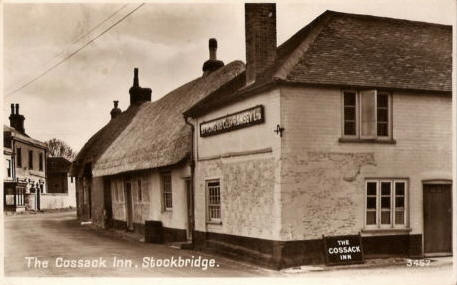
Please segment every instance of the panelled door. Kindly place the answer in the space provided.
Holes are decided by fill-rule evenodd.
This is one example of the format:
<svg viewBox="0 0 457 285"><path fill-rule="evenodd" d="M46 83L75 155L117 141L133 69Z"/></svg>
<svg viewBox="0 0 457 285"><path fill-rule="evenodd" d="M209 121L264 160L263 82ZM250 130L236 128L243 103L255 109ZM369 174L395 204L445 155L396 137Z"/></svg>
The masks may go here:
<svg viewBox="0 0 457 285"><path fill-rule="evenodd" d="M423 191L424 221L424 253L428 255L441 254L452 254L452 184L424 184Z"/></svg>

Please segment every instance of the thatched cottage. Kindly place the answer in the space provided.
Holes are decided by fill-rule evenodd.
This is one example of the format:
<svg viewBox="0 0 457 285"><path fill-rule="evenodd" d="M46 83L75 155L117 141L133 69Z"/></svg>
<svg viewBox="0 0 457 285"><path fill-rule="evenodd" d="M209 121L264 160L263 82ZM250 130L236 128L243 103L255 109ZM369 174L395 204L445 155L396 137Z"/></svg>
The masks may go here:
<svg viewBox="0 0 457 285"><path fill-rule="evenodd" d="M326 11L278 47L276 43L276 17L275 4L246 4L246 71L186 111L186 119L194 125L194 190L195 216L194 243L196 247L214 250L277 268L303 264L328 262L342 246L326 249L327 242L339 237L342 243L361 242L360 246L349 247L356 250L362 249L365 256L404 256L449 255L452 251L452 195L452 106L452 26L380 17ZM346 262L351 255L339 255Z"/></svg>
<svg viewBox="0 0 457 285"><path fill-rule="evenodd" d="M120 111L115 101L115 107L111 112L111 120L87 142L76 158L72 168L72 174L77 177L77 189L78 217L82 220L89 220L101 227L113 227L143 233L146 221L154 221L162 223L164 241L185 241L191 238L192 230L192 190L190 177L193 169L190 158L192 147L192 127L184 121L182 112L241 73L245 65L237 60L226 65L216 58L217 41L212 38L209 43L210 49L210 59L203 64L203 76L191 81L172 91L158 100L151 103L151 89L139 87L138 70L135 69L134 82L130 91L130 105L126 111Z"/></svg>

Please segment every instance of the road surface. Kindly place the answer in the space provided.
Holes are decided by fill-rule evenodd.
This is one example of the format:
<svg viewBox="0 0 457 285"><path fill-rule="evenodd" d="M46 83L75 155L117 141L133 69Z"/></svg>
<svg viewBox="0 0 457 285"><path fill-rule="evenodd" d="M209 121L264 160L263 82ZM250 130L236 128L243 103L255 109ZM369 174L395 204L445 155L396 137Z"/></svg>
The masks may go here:
<svg viewBox="0 0 457 285"><path fill-rule="evenodd" d="M370 268L353 268L339 269L325 268L321 271L311 271L306 268L294 272L270 270L226 258L197 251L175 249L165 245L149 244L122 239L102 230L96 230L88 226L81 226L76 219L74 212L63 212L46 214L5 216L5 275L13 277L20 276L43 276L68 277L72 276L91 277L215 277L266 277L303 278L308 284L323 281L327 284L384 284L394 284L401 280L401 284L438 284L442 285L451 284L452 265L450 258L442 259L428 267L389 266ZM164 268L165 263L169 264L168 268ZM209 267L212 261L215 267ZM202 266L206 261L206 269ZM201 258L198 266L196 261Z"/></svg>

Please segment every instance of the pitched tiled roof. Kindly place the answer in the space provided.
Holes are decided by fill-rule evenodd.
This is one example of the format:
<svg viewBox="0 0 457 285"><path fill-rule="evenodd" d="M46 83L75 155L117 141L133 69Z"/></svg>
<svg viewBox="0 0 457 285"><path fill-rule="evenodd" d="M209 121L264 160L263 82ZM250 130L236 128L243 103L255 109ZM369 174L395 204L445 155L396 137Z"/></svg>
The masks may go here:
<svg viewBox="0 0 457 285"><path fill-rule="evenodd" d="M32 138L27 135L22 133L18 131L14 128L4 125L4 138L5 142L11 140L9 139L14 138L23 142L42 148L47 148L46 144L42 142Z"/></svg>
<svg viewBox="0 0 457 285"><path fill-rule="evenodd" d="M46 159L47 163L47 171L48 175L52 173L68 173L69 170L72 162L63 157L49 157Z"/></svg>
<svg viewBox="0 0 457 285"><path fill-rule="evenodd" d="M452 52L452 27L448 26L403 20L388 18L332 12L327 12L330 17L328 24L323 28L310 47L303 55L297 64L290 70L285 80L295 82L361 86L432 91L446 91L451 92Z"/></svg>
<svg viewBox="0 0 457 285"><path fill-rule="evenodd" d="M409 90L450 94L452 89L452 27L450 26L390 18L326 11L277 48L276 60L264 73L259 75L254 84L240 87L236 90L226 91L219 91L206 97L204 101L198 103L184 113L189 116L198 115L233 101L252 95L254 91L272 84L280 83L301 84L320 86L355 87L381 88L395 90ZM242 82L243 78L238 78L233 81Z"/></svg>
<svg viewBox="0 0 457 285"><path fill-rule="evenodd" d="M83 166L85 161L90 161L92 165L92 175L97 176L113 175L125 172L155 168L177 164L187 157L191 150L191 127L186 124L182 114L186 109L212 92L228 81L235 77L244 70L244 64L239 61L235 61L207 75L198 78L172 91L157 101L144 103L134 109L130 108L114 119L106 126L92 137L77 157L83 162L79 166Z"/></svg>

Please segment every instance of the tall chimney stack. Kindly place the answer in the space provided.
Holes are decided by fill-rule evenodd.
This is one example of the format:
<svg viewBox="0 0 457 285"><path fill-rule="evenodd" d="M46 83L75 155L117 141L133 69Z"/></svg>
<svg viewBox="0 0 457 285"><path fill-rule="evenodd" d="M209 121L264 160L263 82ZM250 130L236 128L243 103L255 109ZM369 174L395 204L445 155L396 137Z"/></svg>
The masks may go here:
<svg viewBox="0 0 457 285"><path fill-rule="evenodd" d="M225 65L224 64L223 61L217 60L217 41L215 38L211 38L210 40L209 38L209 58L208 60L204 62L202 69L203 71L203 75L205 76L214 71Z"/></svg>
<svg viewBox="0 0 457 285"><path fill-rule="evenodd" d="M274 63L276 56L277 41L276 36L276 7L275 3L245 3L245 28L246 50L246 83L250 84L256 81L258 75L265 71L270 66Z"/></svg>
<svg viewBox="0 0 457 285"><path fill-rule="evenodd" d="M19 114L19 104L11 104L11 113L9 117L10 122L10 126L15 129L19 132L23 134L25 134L24 123L25 118L24 116Z"/></svg>
<svg viewBox="0 0 457 285"><path fill-rule="evenodd" d="M138 68L134 68L134 73L133 86L129 89L130 97L130 105L136 104L140 104L147 101L151 101L151 96L152 90L149 88L143 88L139 86L139 83Z"/></svg>

